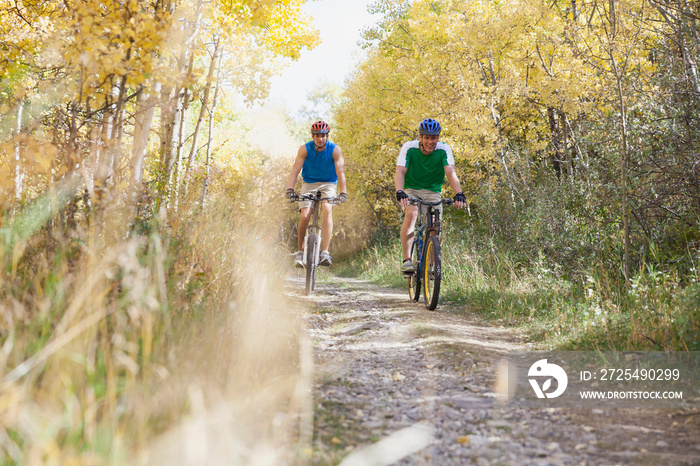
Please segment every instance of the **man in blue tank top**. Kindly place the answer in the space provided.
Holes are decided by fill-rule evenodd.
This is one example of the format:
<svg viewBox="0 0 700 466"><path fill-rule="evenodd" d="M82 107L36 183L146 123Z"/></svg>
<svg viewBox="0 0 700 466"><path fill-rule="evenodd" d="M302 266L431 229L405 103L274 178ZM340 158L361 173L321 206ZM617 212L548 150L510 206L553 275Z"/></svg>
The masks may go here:
<svg viewBox="0 0 700 466"><path fill-rule="evenodd" d="M314 195L320 190L322 197L338 197L339 202L345 202L347 199L343 157L341 147L327 140L331 128L323 121L317 121L311 127L312 141L300 146L290 175L286 197L293 200L297 195L293 189L300 171L303 179L301 195ZM323 215L322 228L322 249L319 259L319 264L323 266L329 266L332 262L329 250L333 227L332 212L333 205L323 201L322 206ZM301 201L300 206L301 216L298 227L298 251L295 255L294 262L297 267L303 267L303 252L305 232L311 216L311 201Z"/></svg>

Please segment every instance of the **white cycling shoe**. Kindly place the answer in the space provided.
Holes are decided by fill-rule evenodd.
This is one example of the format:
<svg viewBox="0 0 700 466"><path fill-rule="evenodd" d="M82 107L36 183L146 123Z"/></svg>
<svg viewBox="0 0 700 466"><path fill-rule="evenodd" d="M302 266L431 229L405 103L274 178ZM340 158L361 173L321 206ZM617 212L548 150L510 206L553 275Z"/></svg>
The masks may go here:
<svg viewBox="0 0 700 466"><path fill-rule="evenodd" d="M294 263L295 267L299 268L303 268L304 267L303 260L303 251L297 251L299 252L293 254L294 258Z"/></svg>
<svg viewBox="0 0 700 466"><path fill-rule="evenodd" d="M319 265L322 266L330 266L332 263L332 259L328 251L322 251L319 258Z"/></svg>

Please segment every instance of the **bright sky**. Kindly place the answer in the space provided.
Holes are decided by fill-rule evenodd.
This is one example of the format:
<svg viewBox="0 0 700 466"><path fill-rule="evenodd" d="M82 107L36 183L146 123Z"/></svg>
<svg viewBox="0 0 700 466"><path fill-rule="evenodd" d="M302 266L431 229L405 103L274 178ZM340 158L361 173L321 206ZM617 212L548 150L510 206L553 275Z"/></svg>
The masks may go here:
<svg viewBox="0 0 700 466"><path fill-rule="evenodd" d="M357 45L361 32L365 27L373 25L380 19L379 15L371 15L366 8L375 0L316 0L305 3L303 10L313 17L313 24L319 32L321 44L311 51L303 50L299 61L293 63L278 77L271 82L270 103L284 104L290 114L295 115L305 101L307 93L324 81L341 84L356 62L361 58L363 51Z"/></svg>
<svg viewBox="0 0 700 466"><path fill-rule="evenodd" d="M313 19L313 23L319 34L321 43L312 50L303 50L299 60L290 64L279 77L274 78L271 83L270 97L267 103L255 106L247 111L247 121L251 128L245 138L254 147L271 157L285 157L293 159L297 152L299 141L295 141L289 132L288 123L279 110L284 108L289 116L295 116L306 101L307 94L321 83L327 82L342 85L346 77L361 58L364 51L357 45L364 27L372 26L382 18L377 15L372 15L367 12L367 6L376 0L311 0L302 7Z"/></svg>

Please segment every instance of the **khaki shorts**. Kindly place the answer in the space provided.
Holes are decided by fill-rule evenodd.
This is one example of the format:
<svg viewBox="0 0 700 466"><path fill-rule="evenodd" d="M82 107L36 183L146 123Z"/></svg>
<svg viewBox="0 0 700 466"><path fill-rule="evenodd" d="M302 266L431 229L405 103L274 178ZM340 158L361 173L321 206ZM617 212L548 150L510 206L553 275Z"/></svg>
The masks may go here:
<svg viewBox="0 0 700 466"><path fill-rule="evenodd" d="M314 183L307 183L303 182L300 193L303 195L315 195L319 190L321 193L321 197L328 197L332 198L337 196L337 188L335 183L324 182ZM312 203L311 201L305 200L299 202L299 209L310 208Z"/></svg>
<svg viewBox="0 0 700 466"><path fill-rule="evenodd" d="M429 190L423 189L415 189L407 188L403 191L411 198L417 198L422 200L426 202L439 202L442 198L442 194L434 192ZM421 217L425 217L427 213L428 206L424 205L420 205L420 213ZM440 206L436 206L442 217L443 205L438 205Z"/></svg>

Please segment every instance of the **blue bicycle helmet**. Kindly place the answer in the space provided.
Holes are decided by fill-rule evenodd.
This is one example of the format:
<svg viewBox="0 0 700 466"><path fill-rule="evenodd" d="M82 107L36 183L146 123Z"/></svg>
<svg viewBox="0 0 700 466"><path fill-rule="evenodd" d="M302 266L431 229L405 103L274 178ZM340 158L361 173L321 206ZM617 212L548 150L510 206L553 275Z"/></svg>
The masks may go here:
<svg viewBox="0 0 700 466"><path fill-rule="evenodd" d="M439 135L441 131L441 127L438 121L430 118L422 120L419 126L419 134L424 135Z"/></svg>

